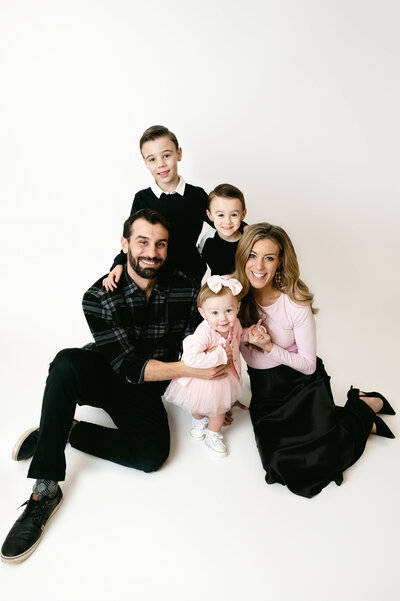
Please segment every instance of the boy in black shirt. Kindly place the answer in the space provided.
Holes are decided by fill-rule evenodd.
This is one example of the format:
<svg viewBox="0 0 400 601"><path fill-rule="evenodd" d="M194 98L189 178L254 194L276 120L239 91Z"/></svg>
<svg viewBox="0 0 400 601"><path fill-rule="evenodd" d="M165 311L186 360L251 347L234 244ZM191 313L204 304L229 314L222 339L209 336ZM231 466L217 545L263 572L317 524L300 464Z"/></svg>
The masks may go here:
<svg viewBox="0 0 400 601"><path fill-rule="evenodd" d="M200 281L206 270L206 263L197 250L196 243L201 232L204 220L211 225L206 213L208 198L206 192L202 188L185 183L178 173L178 164L182 157L182 150L175 135L164 126L156 125L147 129L143 134L140 140L140 150L146 165L154 179L154 183L151 187L137 192L134 198L131 210L132 214L143 208L149 208L157 211L167 218L172 227L168 252L168 261L169 265L178 269L186 275ZM102 281L108 291L114 289L121 276L127 256L121 253L115 259L108 277Z"/></svg>
<svg viewBox="0 0 400 601"><path fill-rule="evenodd" d="M207 215L213 224L217 231L212 238L207 234L203 237L199 245L199 250L202 256L210 267L212 275L222 275L232 273L235 269L235 256L237 247L242 234L241 223L245 217L246 213L245 200L242 192L234 186L229 184L221 184L214 189L209 195L208 200Z"/></svg>

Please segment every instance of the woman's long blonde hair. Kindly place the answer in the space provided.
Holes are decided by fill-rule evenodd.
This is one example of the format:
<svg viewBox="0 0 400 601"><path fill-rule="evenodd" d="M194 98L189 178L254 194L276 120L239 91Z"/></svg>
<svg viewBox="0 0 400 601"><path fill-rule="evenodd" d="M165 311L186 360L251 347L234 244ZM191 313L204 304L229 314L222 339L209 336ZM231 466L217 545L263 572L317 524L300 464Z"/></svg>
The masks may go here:
<svg viewBox="0 0 400 601"><path fill-rule="evenodd" d="M233 276L242 284L243 289L239 297L241 304L239 318L243 327L247 327L257 322L260 317L258 306L254 298L253 290L245 273L245 267L254 246L259 240L268 239L272 241L278 246L280 263L278 270L280 274L280 286L274 281L276 288L287 294L295 303L302 305L310 305L313 314L318 310L312 307L313 297L307 286L300 278L300 273L296 254L290 238L282 228L266 223L260 223L247 227L239 242L235 257L236 268Z"/></svg>

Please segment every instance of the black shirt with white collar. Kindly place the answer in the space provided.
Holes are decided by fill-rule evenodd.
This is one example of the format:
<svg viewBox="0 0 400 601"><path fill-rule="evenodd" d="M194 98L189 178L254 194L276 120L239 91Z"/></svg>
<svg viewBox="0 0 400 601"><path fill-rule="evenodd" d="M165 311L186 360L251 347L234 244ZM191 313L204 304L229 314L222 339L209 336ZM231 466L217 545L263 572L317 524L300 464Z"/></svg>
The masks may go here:
<svg viewBox="0 0 400 601"><path fill-rule="evenodd" d="M201 279L206 270L206 264L196 248L196 243L201 232L204 220L212 226L206 215L207 201L208 197L203 188L185 183L181 177L176 190L172 193L165 193L155 185L137 192L134 198L131 210L132 214L143 208L149 208L157 211L168 220L172 229L168 249L168 262L170 267L176 268L190 277ZM116 265L126 263L126 256L123 252L115 258L112 268Z"/></svg>

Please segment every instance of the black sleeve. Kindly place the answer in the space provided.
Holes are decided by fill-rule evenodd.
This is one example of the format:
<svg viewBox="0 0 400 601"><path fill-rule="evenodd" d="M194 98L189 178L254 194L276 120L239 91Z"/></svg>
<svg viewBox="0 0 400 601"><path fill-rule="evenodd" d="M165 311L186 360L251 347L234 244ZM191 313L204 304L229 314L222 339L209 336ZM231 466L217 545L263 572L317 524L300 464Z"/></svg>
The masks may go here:
<svg viewBox="0 0 400 601"><path fill-rule="evenodd" d="M212 246L212 242L213 238L207 238L207 239L205 242L201 251L201 255L203 258L207 263L208 265L208 260L210 256L210 243Z"/></svg>
<svg viewBox="0 0 400 601"><path fill-rule="evenodd" d="M132 215L141 209L145 207L142 196L140 192L137 192L134 197L130 213L130 215Z"/></svg>
<svg viewBox="0 0 400 601"><path fill-rule="evenodd" d="M127 255L121 250L119 254L115 257L112 265L110 269L111 272L113 268L119 265L125 266L127 259Z"/></svg>
<svg viewBox="0 0 400 601"><path fill-rule="evenodd" d="M209 218L206 212L207 210L208 200L208 196L206 192L201 188L202 192L203 192L201 200L202 200L203 206L203 218L204 222L205 222L215 229L215 227L213 223Z"/></svg>

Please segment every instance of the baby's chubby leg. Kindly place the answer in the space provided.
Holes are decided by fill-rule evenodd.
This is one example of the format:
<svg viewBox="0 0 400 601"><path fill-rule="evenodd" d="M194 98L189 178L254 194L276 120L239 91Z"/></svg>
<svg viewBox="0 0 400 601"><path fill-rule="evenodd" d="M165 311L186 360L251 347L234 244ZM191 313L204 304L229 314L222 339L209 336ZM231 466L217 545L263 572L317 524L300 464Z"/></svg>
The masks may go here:
<svg viewBox="0 0 400 601"><path fill-rule="evenodd" d="M214 432L220 432L221 429L224 423L225 417L225 413L224 413L214 416L210 416L208 419L208 430Z"/></svg>
<svg viewBox="0 0 400 601"><path fill-rule="evenodd" d="M201 414L197 413L192 413L192 417L198 420L200 420L204 418L205 416Z"/></svg>

